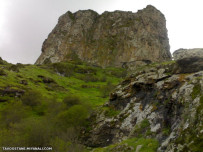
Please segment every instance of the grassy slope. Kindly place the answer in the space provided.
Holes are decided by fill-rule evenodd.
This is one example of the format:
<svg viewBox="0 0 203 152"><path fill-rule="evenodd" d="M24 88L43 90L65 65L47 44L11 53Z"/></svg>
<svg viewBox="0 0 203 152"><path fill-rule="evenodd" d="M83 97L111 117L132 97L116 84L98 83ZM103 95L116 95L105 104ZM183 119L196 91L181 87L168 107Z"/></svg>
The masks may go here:
<svg viewBox="0 0 203 152"><path fill-rule="evenodd" d="M70 94L74 94L79 96L86 102L87 102L93 106L98 106L104 104L105 101L107 101L107 96L102 95L101 88L106 86L108 82L114 85L118 84L121 80L121 78L115 76L115 72L119 75L122 71L122 69L111 68L103 69L96 67L92 67L84 64L82 65L77 65L78 70L79 72L75 72L73 68L70 76L68 77L62 76L56 72L56 71L51 65L47 66L25 65L21 68L19 68L19 72L12 71L10 68L13 65L8 64L4 65L0 65L0 67L8 75L4 76L0 76L0 89L4 89L9 86L9 87L14 89L31 90L37 90L41 92L44 96L50 98L55 97L58 101L62 101L64 97ZM92 69L96 71L93 75L94 78L96 78L95 82L90 82L93 80L83 80L86 74L80 73L80 69ZM48 78L53 79L54 83L43 83L41 78L38 77L39 75ZM28 85L24 85L20 83L23 80L27 81ZM74 65L74 63L63 63L69 65ZM8 100L16 100L16 98L11 98ZM9 98L9 96L4 96L3 98Z"/></svg>
<svg viewBox="0 0 203 152"><path fill-rule="evenodd" d="M101 148L97 148L92 151L95 152L114 152L119 151L128 152L132 152L136 151L137 146L141 146L140 148L140 152L155 152L157 150L158 146L159 145L157 140L153 139L137 138L133 138L125 140L120 143L108 146L109 147Z"/></svg>
<svg viewBox="0 0 203 152"><path fill-rule="evenodd" d="M125 73L124 69L116 68L108 68L104 69L97 67L93 67L86 64L79 64L68 62L70 63L64 63L49 65L38 66L34 65L20 65L4 64L0 64L0 70L3 70L6 75L0 75L0 90L4 90L9 87L10 89L19 90L23 90L27 91L32 90L36 90L40 92L44 96L46 100L54 98L60 103L66 96L71 94L79 96L83 102L88 104L95 108L99 106L104 104L108 99L108 95L113 86L118 84L122 79L123 73ZM131 147L135 150L138 145L143 145L140 151L155 151L158 145L157 141L152 139L136 138L132 138L117 144L109 146L105 148L97 148L92 151L98 152L102 152L115 151L118 146L126 145ZM4 102L0 102L0 112L12 101L16 102L21 100L20 97L16 97L6 94L0 97L0 99L4 99L8 101ZM30 111L29 117L40 119L42 117L37 114L34 114ZM60 139L59 148L63 148L67 146L66 142ZM44 83L42 77L50 79L54 82L48 83ZM21 84L22 80L26 81L28 85L24 84ZM64 66L69 68L65 71L62 70ZM61 146L61 143L64 143L64 146ZM56 143L55 139L53 143ZM59 150L62 152L64 150Z"/></svg>

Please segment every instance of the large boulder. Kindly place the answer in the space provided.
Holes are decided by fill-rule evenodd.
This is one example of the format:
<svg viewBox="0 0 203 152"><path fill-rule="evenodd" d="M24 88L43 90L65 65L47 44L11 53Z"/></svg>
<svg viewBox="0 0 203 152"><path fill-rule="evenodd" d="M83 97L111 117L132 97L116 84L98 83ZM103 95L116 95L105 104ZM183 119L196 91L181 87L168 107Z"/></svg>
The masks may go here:
<svg viewBox="0 0 203 152"><path fill-rule="evenodd" d="M199 49L201 48L197 49L180 49L174 52L173 55L175 61L176 59L176 61L178 65L178 71L181 73L190 73L199 71L203 70L203 49Z"/></svg>
<svg viewBox="0 0 203 152"><path fill-rule="evenodd" d="M203 58L203 48L198 48L194 49L179 49L174 52L173 55L174 60L178 60L186 58L197 57Z"/></svg>
<svg viewBox="0 0 203 152"><path fill-rule="evenodd" d="M42 53L36 62L36 64L42 64L51 63L69 60L81 60L96 65L104 67L110 66L125 67L147 64L149 62L158 62L167 60L171 60L170 48L169 43L166 26L166 21L163 14L153 6L149 5L141 11L140 9L137 13L120 11L106 12L100 15L96 12L89 10L78 11L74 13L69 12L69 11L60 17L58 23L43 44L42 49Z"/></svg>

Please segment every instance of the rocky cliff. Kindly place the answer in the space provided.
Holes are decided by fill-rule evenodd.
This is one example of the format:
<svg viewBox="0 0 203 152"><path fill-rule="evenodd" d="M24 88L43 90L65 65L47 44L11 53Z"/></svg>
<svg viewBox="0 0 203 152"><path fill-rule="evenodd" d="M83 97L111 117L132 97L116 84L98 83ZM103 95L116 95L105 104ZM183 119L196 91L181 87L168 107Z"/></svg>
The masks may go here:
<svg viewBox="0 0 203 152"><path fill-rule="evenodd" d="M110 100L91 117L92 130L83 132L83 137L85 140L86 145L94 147L105 146L116 144L110 147L109 151L139 151L138 147L143 147L143 144L139 145L136 150L126 145L122 145L122 141L127 139L134 138L156 139L159 143L159 147L157 151L164 152L172 152L177 151L181 152L190 151L201 151L203 136L203 127L202 123L203 119L203 65L202 61L192 60L193 56L188 54L193 54L194 50L188 50L187 60L184 60L184 57L179 57L177 61L173 61L166 63L148 66L136 71L117 86L110 96ZM182 63L186 62L191 59L186 72L185 71L185 66L182 66ZM198 68L194 70L191 65L195 64ZM178 53L184 54L183 50Z"/></svg>
<svg viewBox="0 0 203 152"><path fill-rule="evenodd" d="M41 64L58 62L68 60L80 60L104 67L111 66L131 66L147 64L152 62L156 62L170 60L171 58L168 36L167 37L166 21L164 15L158 10L150 5L142 10L140 10L136 13L120 11L110 12L105 12L101 15L91 10L78 11L74 13L69 12L69 11L60 17L58 23L43 44L42 49L42 53L36 62L36 64Z"/></svg>

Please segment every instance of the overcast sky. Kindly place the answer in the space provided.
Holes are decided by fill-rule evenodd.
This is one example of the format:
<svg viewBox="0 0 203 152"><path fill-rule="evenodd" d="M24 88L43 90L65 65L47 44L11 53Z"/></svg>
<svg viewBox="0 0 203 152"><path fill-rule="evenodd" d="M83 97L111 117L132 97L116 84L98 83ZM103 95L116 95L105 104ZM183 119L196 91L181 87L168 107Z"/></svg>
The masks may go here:
<svg viewBox="0 0 203 152"><path fill-rule="evenodd" d="M69 10L73 12L80 10L89 9L95 10L100 14L105 11L123 10L128 11L137 12L137 10L145 8L147 5L151 4L161 11L166 16L169 40L172 52L177 49L182 48L203 48L203 10L202 8L203 0L0 0L0 56L4 59L12 63L34 63L41 53L41 47L43 42L57 23L59 15L60 16Z"/></svg>

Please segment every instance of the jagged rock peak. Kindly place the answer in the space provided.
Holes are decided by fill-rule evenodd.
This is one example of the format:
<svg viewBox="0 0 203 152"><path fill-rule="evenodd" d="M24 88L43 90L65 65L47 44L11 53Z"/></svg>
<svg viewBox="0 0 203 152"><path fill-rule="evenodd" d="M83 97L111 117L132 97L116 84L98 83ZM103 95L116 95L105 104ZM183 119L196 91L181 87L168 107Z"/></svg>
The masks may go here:
<svg viewBox="0 0 203 152"><path fill-rule="evenodd" d="M41 64L58 62L68 60L80 60L104 67L113 66L122 67L120 66L135 67L138 65L145 64L152 62L157 62L171 59L170 49L166 26L166 21L164 15L154 7L149 5L142 10L140 10L136 13L121 11L105 12L100 15L96 12L92 10L82 10L72 13L69 11L60 17L58 23L43 44L42 49L42 53L36 62L36 64Z"/></svg>

